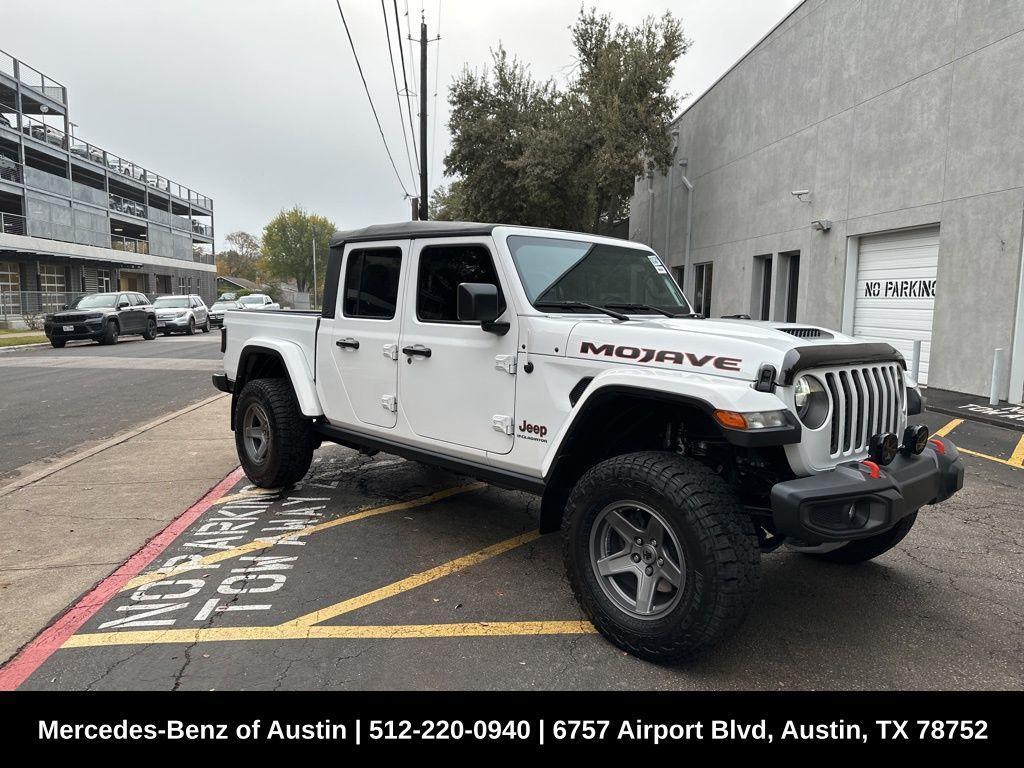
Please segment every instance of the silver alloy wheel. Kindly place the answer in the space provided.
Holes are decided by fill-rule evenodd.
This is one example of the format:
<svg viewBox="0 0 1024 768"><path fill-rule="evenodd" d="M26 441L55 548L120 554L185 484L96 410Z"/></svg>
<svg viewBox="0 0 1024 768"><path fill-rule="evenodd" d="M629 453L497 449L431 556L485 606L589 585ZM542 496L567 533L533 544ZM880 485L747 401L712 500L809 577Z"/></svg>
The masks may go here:
<svg viewBox="0 0 1024 768"><path fill-rule="evenodd" d="M685 581L683 551L678 538L665 518L651 507L636 501L622 500L608 505L595 517L590 536L590 552L591 566L605 595L630 616L645 619L659 618L673 609L681 598Z"/></svg>
<svg viewBox="0 0 1024 768"><path fill-rule="evenodd" d="M263 407L257 403L251 403L247 409L243 418L244 444L248 458L256 464L263 464L266 460L269 449L270 431L268 417Z"/></svg>

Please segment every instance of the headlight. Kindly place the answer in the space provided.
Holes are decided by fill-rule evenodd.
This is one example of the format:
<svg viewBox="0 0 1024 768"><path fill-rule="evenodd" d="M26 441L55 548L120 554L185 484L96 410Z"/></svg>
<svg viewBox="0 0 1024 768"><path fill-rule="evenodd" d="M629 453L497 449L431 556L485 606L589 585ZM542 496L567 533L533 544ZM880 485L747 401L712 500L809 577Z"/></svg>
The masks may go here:
<svg viewBox="0 0 1024 768"><path fill-rule="evenodd" d="M180 318L187 316L187 311L181 311L175 313L175 317Z"/></svg>
<svg viewBox="0 0 1024 768"><path fill-rule="evenodd" d="M812 376L802 376L796 381L794 391L794 403L798 416L803 424L811 429L816 429L822 426L828 417L830 406L829 396L820 381Z"/></svg>

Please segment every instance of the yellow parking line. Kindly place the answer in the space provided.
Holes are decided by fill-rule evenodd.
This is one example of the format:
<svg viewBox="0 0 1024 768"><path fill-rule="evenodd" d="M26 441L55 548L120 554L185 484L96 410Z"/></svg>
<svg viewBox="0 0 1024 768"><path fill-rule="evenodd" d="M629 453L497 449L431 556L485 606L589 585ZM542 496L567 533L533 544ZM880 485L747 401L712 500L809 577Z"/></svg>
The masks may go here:
<svg viewBox="0 0 1024 768"><path fill-rule="evenodd" d="M509 539L481 550L459 558L364 594L348 599L281 624L280 627L307 627L394 596L467 568L539 538L540 532L535 530Z"/></svg>
<svg viewBox="0 0 1024 768"><path fill-rule="evenodd" d="M1010 465L1024 468L1024 435L1022 435L1013 453L1008 461Z"/></svg>
<svg viewBox="0 0 1024 768"><path fill-rule="evenodd" d="M988 460L1018 469L1024 468L1018 463L1014 463L1014 459L1008 460L963 448L958 446L957 449L960 453ZM1021 449L1019 445L1017 449ZM1016 450L1014 455L1016 456Z"/></svg>
<svg viewBox="0 0 1024 768"><path fill-rule="evenodd" d="M120 591L132 590L142 585L159 581L183 572L193 571L224 560L235 558L248 553L272 547L282 541L305 537L334 527L392 512L406 510L432 503L460 494L485 488L487 484L478 482L446 489L415 499L365 510L304 528L285 534L249 542L234 548L205 556L193 562L185 563L170 569L144 574L136 577L125 584Z"/></svg>
<svg viewBox="0 0 1024 768"><path fill-rule="evenodd" d="M960 418L955 418L936 431L933 436L942 437L948 436L949 434L963 423L964 419Z"/></svg>
<svg viewBox="0 0 1024 768"><path fill-rule="evenodd" d="M495 622L412 625L325 626L321 625L304 627L287 625L263 627L254 627L154 630L79 634L71 636L64 644L62 648L83 648L88 647L241 641L327 639L410 639L462 637L524 636L592 634L597 631L588 621L567 621Z"/></svg>

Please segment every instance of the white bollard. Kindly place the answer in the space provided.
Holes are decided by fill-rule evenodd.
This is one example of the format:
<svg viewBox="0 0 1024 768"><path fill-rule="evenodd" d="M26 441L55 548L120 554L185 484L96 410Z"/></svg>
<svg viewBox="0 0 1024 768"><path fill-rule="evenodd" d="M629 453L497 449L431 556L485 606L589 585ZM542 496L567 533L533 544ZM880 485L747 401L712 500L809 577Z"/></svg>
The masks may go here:
<svg viewBox="0 0 1024 768"><path fill-rule="evenodd" d="M921 340L916 340L913 342L912 363L912 376L915 383L920 383L920 369L922 346Z"/></svg>
<svg viewBox="0 0 1024 768"><path fill-rule="evenodd" d="M990 396L989 405L996 406L999 404L1002 387L1002 380L1004 377L1004 348L996 348L994 351Z"/></svg>

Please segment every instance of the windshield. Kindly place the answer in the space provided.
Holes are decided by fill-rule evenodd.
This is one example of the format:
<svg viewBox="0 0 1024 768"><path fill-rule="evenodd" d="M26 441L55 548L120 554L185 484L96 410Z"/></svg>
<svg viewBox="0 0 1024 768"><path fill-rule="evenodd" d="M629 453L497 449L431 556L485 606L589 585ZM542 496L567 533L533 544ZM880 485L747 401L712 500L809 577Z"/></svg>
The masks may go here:
<svg viewBox="0 0 1024 768"><path fill-rule="evenodd" d="M214 311L223 311L231 309L236 309L237 307L236 302L215 302L210 309Z"/></svg>
<svg viewBox="0 0 1024 768"><path fill-rule="evenodd" d="M527 236L510 236L507 241L515 264L530 301L535 305L569 302L584 303L602 307L610 306L632 312L651 312L653 308L680 315L692 312L689 304L665 267L655 254L640 249L589 242ZM586 311L586 307L566 308Z"/></svg>
<svg viewBox="0 0 1024 768"><path fill-rule="evenodd" d="M264 296L257 294L255 294L240 298L241 303L246 304L264 304Z"/></svg>
<svg viewBox="0 0 1024 768"><path fill-rule="evenodd" d="M153 306L156 308L189 308L189 302L188 297L184 296L177 297L173 296L161 297L155 300Z"/></svg>
<svg viewBox="0 0 1024 768"><path fill-rule="evenodd" d="M93 294L80 297L70 305L70 308L75 309L110 308L115 307L116 294Z"/></svg>

